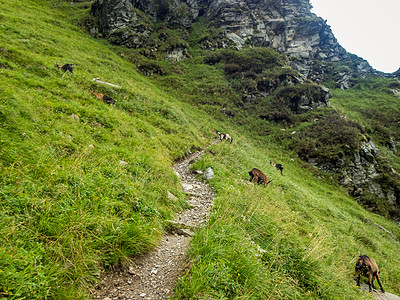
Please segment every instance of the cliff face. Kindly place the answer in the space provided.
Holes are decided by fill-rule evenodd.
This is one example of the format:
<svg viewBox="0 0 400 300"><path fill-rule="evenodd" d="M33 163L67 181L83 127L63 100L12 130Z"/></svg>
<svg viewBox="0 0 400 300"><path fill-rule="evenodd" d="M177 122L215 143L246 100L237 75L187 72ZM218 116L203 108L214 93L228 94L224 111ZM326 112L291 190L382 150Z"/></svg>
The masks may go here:
<svg viewBox="0 0 400 300"><path fill-rule="evenodd" d="M148 18L152 21L162 21L173 27L190 30L192 23L197 21L199 17L203 16L210 26L223 29L225 33L224 40L217 43L218 47L227 47L232 46L239 49L249 45L273 48L292 57L291 66L300 72L304 78L310 78L317 82L324 80L325 67L314 68L315 60L326 62L338 62L349 58L348 52L338 43L326 21L311 12L311 6L308 0L212 0L208 1L202 0L99 0L92 5L92 14L98 19L98 30L115 43L135 48L141 47L144 41L149 38L151 29L144 19ZM342 88L350 87L349 78L353 76L363 76L374 71L366 61L360 58L355 58L355 67L340 75ZM204 43L202 47L207 48L210 44ZM146 16L141 15L139 11L144 12Z"/></svg>
<svg viewBox="0 0 400 300"><path fill-rule="evenodd" d="M234 42L239 50L250 39L255 46L271 47L292 56L305 59L318 57L335 61L339 60L346 55L346 51L338 44L329 27L323 20L310 12L311 7L308 1L292 0L261 0L263 1L251 0L246 2L235 0L226 0L224 1L212 1L206 13L207 19L218 27L224 28L229 39Z"/></svg>

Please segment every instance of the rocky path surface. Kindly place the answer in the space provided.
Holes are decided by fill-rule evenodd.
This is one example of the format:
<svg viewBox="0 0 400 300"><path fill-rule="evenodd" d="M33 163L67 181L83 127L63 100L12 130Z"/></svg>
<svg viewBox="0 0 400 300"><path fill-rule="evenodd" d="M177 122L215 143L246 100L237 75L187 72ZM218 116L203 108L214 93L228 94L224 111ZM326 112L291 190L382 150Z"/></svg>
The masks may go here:
<svg viewBox="0 0 400 300"><path fill-rule="evenodd" d="M184 269L187 262L187 252L191 236L194 234L193 229L201 226L206 221L213 203L214 194L209 186L205 183L199 181L193 173L189 171L190 162L199 160L204 153L204 150L192 154L183 160L174 165L175 172L180 177L183 190L190 195L188 202L191 208L179 214L175 220L171 222L171 232L164 236L158 248L153 251L135 259L133 265L128 268L122 268L110 273L104 274L99 285L92 292L92 298L104 300L143 299L168 299L172 294L177 279Z"/></svg>
<svg viewBox="0 0 400 300"><path fill-rule="evenodd" d="M400 300L400 297L398 296L387 292L383 293L379 290L375 290L375 288L372 293L372 297L373 296L375 300ZM366 284L360 284L360 288L364 293L368 293L369 289L369 286Z"/></svg>

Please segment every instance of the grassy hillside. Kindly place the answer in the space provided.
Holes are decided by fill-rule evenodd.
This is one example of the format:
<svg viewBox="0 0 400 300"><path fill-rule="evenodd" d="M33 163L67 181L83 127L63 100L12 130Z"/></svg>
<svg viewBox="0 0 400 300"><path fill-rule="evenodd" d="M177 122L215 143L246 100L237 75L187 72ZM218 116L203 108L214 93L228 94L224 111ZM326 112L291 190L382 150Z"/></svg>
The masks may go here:
<svg viewBox="0 0 400 300"><path fill-rule="evenodd" d="M170 167L174 160L186 154L190 149L201 147L210 142L215 122L205 114L165 94L143 77L137 74L131 64L123 60L106 46L85 34L82 30L69 22L67 17L72 11L55 7L51 1L34 1L18 2L9 0L5 3L0 14L1 24L0 72L2 79L0 83L0 105L1 225L0 296L31 299L42 299L48 297L77 299L88 293L82 287L94 284L100 270L132 255L144 252L156 245L163 231L163 220L171 218L175 212L186 205L178 180ZM91 94L92 90L105 93L118 101L114 108L99 101ZM73 74L63 72L53 67L57 63L76 63ZM96 83L91 79L96 78L122 86L120 89ZM175 202L167 197L169 191L180 199Z"/></svg>
<svg viewBox="0 0 400 300"><path fill-rule="evenodd" d="M194 168L202 168L210 166L216 171L215 181L211 184L217 189L216 208L208 227L198 231L191 248L192 266L180 283L178 299L270 299L359 299L363 297L352 282L355 261L358 255L365 253L378 259L388 292L398 293L399 268L400 262L396 253L400 244L367 220L377 223L391 231L398 237L399 233L398 226L383 218L366 212L352 199L346 196L341 188L333 185L331 181L314 176L303 168L293 153L281 153L280 149L269 143L262 147L255 146L253 141L243 138L233 146L222 144L216 145ZM266 172L272 181L267 188L248 183L247 172L252 166L257 166ZM285 165L284 176L266 163L270 159L278 161Z"/></svg>
<svg viewBox="0 0 400 300"><path fill-rule="evenodd" d="M22 2L3 0L0 16L0 168L1 172L0 201L0 299L89 299L88 287L94 286L101 271L155 247L162 234L164 221L186 206L186 200L178 179L171 168L174 160L210 143L216 130L228 131L236 138L233 144L221 143L212 147L193 168L213 167L216 177L211 183L217 194L213 214L208 225L197 232L191 247L191 267L181 279L176 289L177 299L345 298L362 298L351 278L357 254L366 254L375 258L382 270L383 285L388 292L399 293L400 268L399 243L366 219L385 227L400 240L400 228L392 222L365 211L329 179L323 179L318 172L303 165L294 152L285 151L274 141L276 137L258 134L266 130L279 131L279 127L270 129L268 123L257 120L244 126L238 126L238 119L230 119L220 110L222 102L228 109L233 97L238 97L217 67L192 60L193 65L162 63L171 76L149 78L138 74L132 64L121 58L120 53L133 60L136 54L92 38L77 25L87 16L88 2L29 0ZM254 167L262 169L272 181L268 188L248 184L248 171ZM117 100L115 108L99 101L91 94L92 90L106 94ZM56 63L76 63L73 75L54 68ZM268 164L270 159L285 165L284 176ZM117 88L91 81L97 77L122 87ZM177 201L168 197L168 191L177 196Z"/></svg>
<svg viewBox="0 0 400 300"><path fill-rule="evenodd" d="M391 79L391 80L379 78L367 78L358 82L355 86L348 90L334 89L332 91L334 96L331 103L336 106L339 111L360 124L365 128L366 133L372 136L374 141L383 147L380 148L384 150L390 149L389 145L392 139L397 142L400 139L399 98L393 94L392 89L400 89L400 84L398 80ZM385 155L390 159L392 165L398 171L400 171L398 152L393 151L385 151Z"/></svg>

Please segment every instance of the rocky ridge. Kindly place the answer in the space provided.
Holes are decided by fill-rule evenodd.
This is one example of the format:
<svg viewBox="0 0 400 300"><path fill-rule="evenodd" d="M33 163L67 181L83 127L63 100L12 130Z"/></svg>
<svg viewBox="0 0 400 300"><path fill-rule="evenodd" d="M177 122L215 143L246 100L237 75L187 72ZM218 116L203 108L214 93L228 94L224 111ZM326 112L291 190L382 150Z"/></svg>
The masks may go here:
<svg viewBox="0 0 400 300"><path fill-rule="evenodd" d="M387 210L391 217L397 220L400 215L399 205L400 191L396 185L389 183L387 178L397 178L400 176L391 168L384 167L385 161L382 157L380 149L372 140L362 142L360 148L356 150L350 155L344 156L334 161L326 161L321 158L310 158L307 162L322 171L331 174L336 173L340 174L339 184L348 189L349 193L357 200L360 201L365 208L372 211L376 211L377 205L376 200L369 199L368 194L375 195L378 199L382 199L387 207Z"/></svg>
<svg viewBox="0 0 400 300"><path fill-rule="evenodd" d="M377 72L364 60L354 55L350 55L338 42L326 21L311 12L311 5L308 0L248 0L244 1L234 0L213 0L209 1L199 0L160 0L156 1L142 0L98 0L92 4L91 12L96 18L97 24L90 29L94 36L99 32L109 39L113 43L133 48L140 48L150 37L151 33L154 29L152 23L161 21L171 27L179 29L183 32L191 29L192 24L203 17L209 26L223 30L224 34L213 38L214 40L207 38L201 41L201 48L210 49L232 47L238 49L249 46L270 47L288 55L292 58L290 63L292 67L301 73L304 78L309 78L317 82L323 82L328 67L326 63L343 61L351 59L354 66L336 73L343 89L351 86L351 78ZM186 47L175 47L168 50L167 57L179 60L185 58ZM317 60L323 64L316 64Z"/></svg>

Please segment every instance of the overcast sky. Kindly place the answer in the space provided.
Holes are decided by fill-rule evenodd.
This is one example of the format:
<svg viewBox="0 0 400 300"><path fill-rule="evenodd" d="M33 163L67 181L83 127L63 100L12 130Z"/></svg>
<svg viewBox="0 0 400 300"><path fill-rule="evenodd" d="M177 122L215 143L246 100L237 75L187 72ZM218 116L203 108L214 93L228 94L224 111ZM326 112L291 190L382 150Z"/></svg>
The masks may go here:
<svg viewBox="0 0 400 300"><path fill-rule="evenodd" d="M400 66L400 0L309 0L313 6L312 12L327 21L339 43L349 52L357 55L367 60L373 68L382 72L391 73L398 70Z"/></svg>

